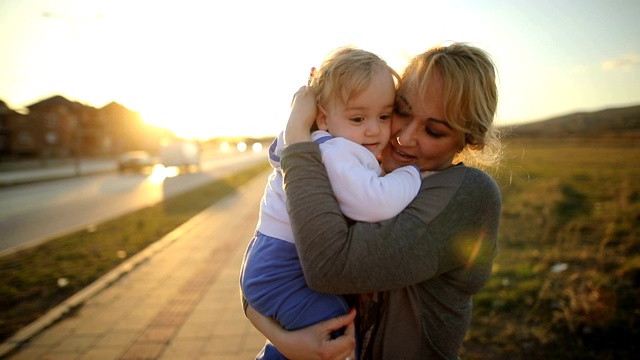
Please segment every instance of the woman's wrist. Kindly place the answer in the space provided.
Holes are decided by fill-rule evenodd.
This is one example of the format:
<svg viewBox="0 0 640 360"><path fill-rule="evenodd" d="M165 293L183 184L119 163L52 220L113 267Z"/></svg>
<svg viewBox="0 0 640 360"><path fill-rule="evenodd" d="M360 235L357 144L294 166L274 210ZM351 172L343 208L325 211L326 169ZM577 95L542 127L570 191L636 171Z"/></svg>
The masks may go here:
<svg viewBox="0 0 640 360"><path fill-rule="evenodd" d="M292 144L303 142L312 141L311 136L309 129L299 125L299 124L290 122L286 127L284 136L285 140L285 146L288 146Z"/></svg>

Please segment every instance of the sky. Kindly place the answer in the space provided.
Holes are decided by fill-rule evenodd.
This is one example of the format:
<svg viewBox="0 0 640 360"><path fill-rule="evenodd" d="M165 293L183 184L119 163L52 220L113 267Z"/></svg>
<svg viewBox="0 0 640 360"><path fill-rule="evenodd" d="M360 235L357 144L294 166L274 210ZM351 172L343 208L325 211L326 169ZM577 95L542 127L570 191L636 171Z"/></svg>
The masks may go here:
<svg viewBox="0 0 640 360"><path fill-rule="evenodd" d="M496 121L499 126L542 120L569 113L640 104L640 0L438 0L353 0L304 1L300 0L199 0L0 0L0 99L13 109L19 110L56 94L98 108L114 101L140 113L145 122L169 128L182 137L203 139L221 136L267 136L276 134L285 126L292 96L306 81L310 67L319 65L327 53L340 46L351 45L375 52L400 72L410 57L440 43L450 41L467 42L482 48L491 55L498 69L499 106Z"/></svg>

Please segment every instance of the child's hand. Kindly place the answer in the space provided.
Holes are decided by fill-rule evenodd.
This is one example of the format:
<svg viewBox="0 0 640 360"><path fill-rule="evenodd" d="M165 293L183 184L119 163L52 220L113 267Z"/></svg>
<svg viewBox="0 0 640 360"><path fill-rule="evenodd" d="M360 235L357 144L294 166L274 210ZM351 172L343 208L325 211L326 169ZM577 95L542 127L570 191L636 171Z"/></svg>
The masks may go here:
<svg viewBox="0 0 640 360"><path fill-rule="evenodd" d="M290 116L285 131L285 145L287 146L294 143L307 141L311 141L310 130L315 120L317 112L317 106L315 96L309 86L303 86L296 92L292 101Z"/></svg>

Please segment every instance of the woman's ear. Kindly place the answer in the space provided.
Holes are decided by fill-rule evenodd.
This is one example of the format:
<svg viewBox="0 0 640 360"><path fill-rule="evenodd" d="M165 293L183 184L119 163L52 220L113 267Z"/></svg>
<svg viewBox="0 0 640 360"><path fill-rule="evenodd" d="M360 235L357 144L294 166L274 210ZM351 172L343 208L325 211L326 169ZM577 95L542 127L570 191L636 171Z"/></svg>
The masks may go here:
<svg viewBox="0 0 640 360"><path fill-rule="evenodd" d="M315 122L318 129L321 130L328 131L328 127L327 122L328 115L326 111L322 106L318 106L318 109Z"/></svg>

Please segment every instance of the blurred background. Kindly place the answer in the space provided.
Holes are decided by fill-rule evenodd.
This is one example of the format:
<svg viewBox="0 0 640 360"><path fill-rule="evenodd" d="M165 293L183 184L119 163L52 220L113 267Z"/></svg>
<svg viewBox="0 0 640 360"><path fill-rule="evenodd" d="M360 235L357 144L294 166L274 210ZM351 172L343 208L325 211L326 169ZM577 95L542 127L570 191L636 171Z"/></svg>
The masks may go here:
<svg viewBox="0 0 640 360"><path fill-rule="evenodd" d="M499 103L497 123L505 132L505 163L492 173L504 194L499 253L490 282L474 300L474 317L462 354L465 359L519 359L538 358L637 359L640 316L640 239L637 225L640 217L640 63L640 3L636 0L578 0L327 1L65 0L0 0L0 271L0 322L3 341L56 305L250 179L267 170L266 149L287 121L292 94L306 82L310 67L318 66L328 51L350 44L375 52L400 72L409 58L441 42L458 41L476 45L491 53L499 72Z"/></svg>

